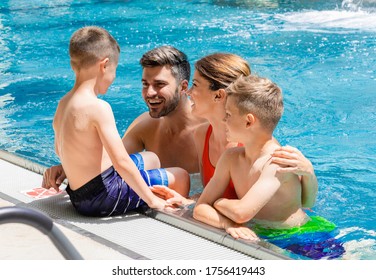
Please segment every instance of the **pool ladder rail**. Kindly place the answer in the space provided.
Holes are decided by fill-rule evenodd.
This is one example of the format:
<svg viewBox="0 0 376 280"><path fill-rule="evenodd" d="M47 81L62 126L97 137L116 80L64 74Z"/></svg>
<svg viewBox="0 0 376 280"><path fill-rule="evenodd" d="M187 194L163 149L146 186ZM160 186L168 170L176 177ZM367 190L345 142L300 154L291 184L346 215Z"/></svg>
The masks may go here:
<svg viewBox="0 0 376 280"><path fill-rule="evenodd" d="M29 225L37 229L49 237L49 238L65 259L70 260L84 260L80 254L72 244L62 232L54 223L52 219L43 213L32 209L16 206L12 207L6 207L0 208L0 224L13 223L20 223L24 224Z"/></svg>

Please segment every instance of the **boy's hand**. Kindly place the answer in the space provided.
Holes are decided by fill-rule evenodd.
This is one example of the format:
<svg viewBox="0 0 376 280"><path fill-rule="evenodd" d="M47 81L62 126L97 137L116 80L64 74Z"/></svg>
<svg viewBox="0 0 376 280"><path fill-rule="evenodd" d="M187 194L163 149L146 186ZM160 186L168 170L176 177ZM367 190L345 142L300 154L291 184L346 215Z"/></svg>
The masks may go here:
<svg viewBox="0 0 376 280"><path fill-rule="evenodd" d="M279 168L278 167L278 172L283 173L287 173L291 172L295 174L300 176L313 175L314 173L312 164L297 148L289 146L285 146L277 149L273 152L272 157L272 162L284 166Z"/></svg>
<svg viewBox="0 0 376 280"><path fill-rule="evenodd" d="M237 224L232 225L234 226L230 226L226 228L226 232L232 236L233 238L237 239L241 238L242 239L254 241L258 241L260 240L258 236L249 228L245 226Z"/></svg>
<svg viewBox="0 0 376 280"><path fill-rule="evenodd" d="M154 194L163 199L169 204L174 205L172 204L176 204L184 206L194 203L194 201L186 198L181 195L175 191L167 187L158 185L153 185L155 186L150 187L150 189Z"/></svg>
<svg viewBox="0 0 376 280"><path fill-rule="evenodd" d="M162 210L169 206L167 202L164 200L156 196L155 197L151 202L151 203L148 204L149 207L153 209Z"/></svg>
<svg viewBox="0 0 376 280"><path fill-rule="evenodd" d="M57 191L59 191L59 187L66 178L65 172L64 171L62 165L56 165L46 169L43 175L42 187L48 189L52 187L53 188Z"/></svg>

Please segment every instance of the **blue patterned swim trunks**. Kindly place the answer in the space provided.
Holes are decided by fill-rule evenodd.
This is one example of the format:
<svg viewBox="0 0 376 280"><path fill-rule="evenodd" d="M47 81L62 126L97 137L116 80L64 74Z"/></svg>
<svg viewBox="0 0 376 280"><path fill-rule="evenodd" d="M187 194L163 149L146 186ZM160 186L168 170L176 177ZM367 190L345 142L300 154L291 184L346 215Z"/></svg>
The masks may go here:
<svg viewBox="0 0 376 280"><path fill-rule="evenodd" d="M75 209L81 214L87 216L94 216L99 217L120 215L146 204L126 182L122 178L112 166L88 182L78 189L73 191L68 185L66 190ZM168 180L166 170L161 168L160 169L144 170L144 164L142 156L139 154L130 154L131 157L139 170L141 175L148 186L161 185L168 186Z"/></svg>

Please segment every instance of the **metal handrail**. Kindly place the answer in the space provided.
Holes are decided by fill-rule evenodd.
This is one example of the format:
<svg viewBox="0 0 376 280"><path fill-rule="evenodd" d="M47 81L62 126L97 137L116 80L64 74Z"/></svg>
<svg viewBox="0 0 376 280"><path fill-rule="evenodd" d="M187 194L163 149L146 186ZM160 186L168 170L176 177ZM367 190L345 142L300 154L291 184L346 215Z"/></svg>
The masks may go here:
<svg viewBox="0 0 376 280"><path fill-rule="evenodd" d="M41 212L28 208L14 206L12 207L6 207L0 208L0 224L11 223L21 223L29 225L37 229L49 237L49 238L65 259L70 260L82 260L83 258L72 244L66 237L58 227L54 224L53 220Z"/></svg>

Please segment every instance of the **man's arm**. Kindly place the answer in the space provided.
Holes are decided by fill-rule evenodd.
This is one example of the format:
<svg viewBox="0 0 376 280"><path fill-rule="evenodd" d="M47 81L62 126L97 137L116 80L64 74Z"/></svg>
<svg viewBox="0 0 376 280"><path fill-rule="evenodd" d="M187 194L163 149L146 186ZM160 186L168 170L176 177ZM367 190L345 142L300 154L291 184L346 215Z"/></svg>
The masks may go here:
<svg viewBox="0 0 376 280"><path fill-rule="evenodd" d="M301 177L302 189L302 193L301 202L303 207L310 208L314 206L316 200L318 189L318 184L317 180L312 163L296 148L289 146L285 146L276 149L272 155L272 162L278 164L285 166L278 169L278 172L283 173L288 173L290 172L298 175Z"/></svg>
<svg viewBox="0 0 376 280"><path fill-rule="evenodd" d="M144 150L145 148L144 143L141 137L142 127L142 122L148 118L148 112L145 112L136 118L129 126L123 136L122 141L125 148L129 154L140 152Z"/></svg>
<svg viewBox="0 0 376 280"><path fill-rule="evenodd" d="M66 178L66 177L65 173L61 164L59 165L51 166L44 171L43 176L42 187L48 189L53 188L57 191L59 191L60 186Z"/></svg>
<svg viewBox="0 0 376 280"><path fill-rule="evenodd" d="M235 238L251 239L256 240L259 238L252 230L245 226L236 223L220 213L213 206L214 202L220 198L224 192L230 180L230 169L229 171L230 163L226 151L218 161L215 173L205 188L198 200L193 211L193 217L200 221L215 227L225 229L225 231Z"/></svg>

